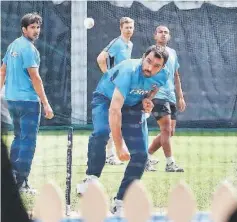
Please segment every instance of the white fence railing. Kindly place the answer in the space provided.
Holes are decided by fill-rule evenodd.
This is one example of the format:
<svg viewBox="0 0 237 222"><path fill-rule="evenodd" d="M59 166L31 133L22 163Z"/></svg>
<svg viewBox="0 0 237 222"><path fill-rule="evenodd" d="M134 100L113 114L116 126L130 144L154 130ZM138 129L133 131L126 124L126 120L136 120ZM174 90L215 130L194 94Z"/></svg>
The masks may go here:
<svg viewBox="0 0 237 222"><path fill-rule="evenodd" d="M124 199L124 213L122 217L114 217L109 212L109 208L108 199L103 190L103 187L98 183L91 183L82 198L81 208L76 212L72 212L70 218L64 215L65 210L62 191L56 186L50 183L43 186L42 190L37 197L33 214L35 219L44 222L57 222L61 221L68 222L84 221L89 222L100 222L105 221L109 222L122 221L133 222L160 221L187 222L191 221L206 222L210 221L219 222L227 222L229 217L237 207L237 201L233 187L229 183L224 183L219 186L213 196L210 212L207 213L197 212L196 207L196 202L190 188L184 183L179 184L170 192L167 210L167 215L159 215L153 212L150 200L141 182L136 180L130 187L127 192Z"/></svg>

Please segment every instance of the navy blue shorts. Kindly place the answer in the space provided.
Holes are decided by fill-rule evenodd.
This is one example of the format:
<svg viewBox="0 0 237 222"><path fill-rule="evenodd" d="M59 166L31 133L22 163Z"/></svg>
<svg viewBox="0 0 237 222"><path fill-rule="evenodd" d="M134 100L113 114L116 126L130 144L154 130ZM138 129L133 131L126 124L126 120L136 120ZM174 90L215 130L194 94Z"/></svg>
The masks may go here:
<svg viewBox="0 0 237 222"><path fill-rule="evenodd" d="M154 116L157 121L161 119L163 117L167 115L171 115L171 119L174 120L176 120L177 112L176 104L170 102L166 100L156 98L152 100L154 105L154 107L152 111L153 116Z"/></svg>

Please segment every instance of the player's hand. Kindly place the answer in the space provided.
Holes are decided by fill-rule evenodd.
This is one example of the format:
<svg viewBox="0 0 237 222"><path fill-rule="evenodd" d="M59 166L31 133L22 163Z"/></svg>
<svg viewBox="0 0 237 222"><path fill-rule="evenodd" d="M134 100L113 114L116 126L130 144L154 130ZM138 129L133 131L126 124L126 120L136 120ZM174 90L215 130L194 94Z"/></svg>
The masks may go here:
<svg viewBox="0 0 237 222"><path fill-rule="evenodd" d="M43 105L43 106L45 114L45 118L50 119L52 119L54 116L54 114L52 109L50 105L48 104L47 104Z"/></svg>
<svg viewBox="0 0 237 222"><path fill-rule="evenodd" d="M154 106L153 102L149 99L147 98L146 98L142 100L143 108L146 114L147 113L151 113L152 110Z"/></svg>
<svg viewBox="0 0 237 222"><path fill-rule="evenodd" d="M124 146L120 149L116 149L117 157L118 157L120 161L129 161L130 159L130 154L127 148L127 147Z"/></svg>
<svg viewBox="0 0 237 222"><path fill-rule="evenodd" d="M181 112L185 111L186 107L186 104L184 98L179 98L178 103L178 108L180 112Z"/></svg>

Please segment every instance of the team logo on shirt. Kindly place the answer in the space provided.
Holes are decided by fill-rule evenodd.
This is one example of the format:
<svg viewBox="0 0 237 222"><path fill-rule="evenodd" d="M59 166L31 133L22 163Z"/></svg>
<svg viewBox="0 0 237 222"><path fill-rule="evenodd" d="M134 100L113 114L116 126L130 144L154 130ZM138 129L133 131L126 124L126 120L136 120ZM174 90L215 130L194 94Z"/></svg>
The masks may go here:
<svg viewBox="0 0 237 222"><path fill-rule="evenodd" d="M132 89L130 92L130 94L137 95L143 95L141 96L148 94L150 91L151 93L151 90L137 89ZM157 84L153 84L152 86L152 90L155 90L157 88Z"/></svg>
<svg viewBox="0 0 237 222"><path fill-rule="evenodd" d="M129 94L138 95L145 95L149 93L150 91L150 90L136 89L132 89Z"/></svg>
<svg viewBox="0 0 237 222"><path fill-rule="evenodd" d="M10 53L12 57L17 57L18 55L18 53L16 52L12 52Z"/></svg>

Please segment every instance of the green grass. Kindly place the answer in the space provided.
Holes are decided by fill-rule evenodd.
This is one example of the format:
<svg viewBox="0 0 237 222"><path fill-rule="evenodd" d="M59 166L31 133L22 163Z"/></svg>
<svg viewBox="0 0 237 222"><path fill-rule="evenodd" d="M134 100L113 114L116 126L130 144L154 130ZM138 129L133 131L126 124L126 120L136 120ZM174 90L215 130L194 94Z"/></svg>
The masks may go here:
<svg viewBox="0 0 237 222"><path fill-rule="evenodd" d="M206 210L210 207L212 195L220 183L226 179L236 186L237 176L236 172L237 164L237 136L233 133L227 134L222 132L216 135L209 132L209 134L188 133L173 137L172 142L174 154L177 163L184 168L185 173L168 173L164 172L165 166L165 158L162 150L159 150L154 156L160 160L157 166L158 172L145 172L142 179L145 186L152 201L154 208L159 209L165 209L167 205L169 191L180 181L184 181L189 185L195 196L199 210ZM54 181L65 191L67 135L64 131L49 132L44 131L39 134L35 156L30 177L30 182L34 188L39 189L48 181ZM86 168L86 162L88 135L88 131L81 132L77 131L74 135L73 160L72 169L73 174L72 179L72 209L77 209L80 204L80 200L75 192L75 185L84 179ZM114 197L117 191L124 173L125 166L109 166L107 164L99 181L104 185L106 192L110 198ZM22 196L26 206L30 211L34 205L34 198L29 195ZM10 144L12 137L10 134L7 139L8 144ZM150 136L150 143L155 136Z"/></svg>

